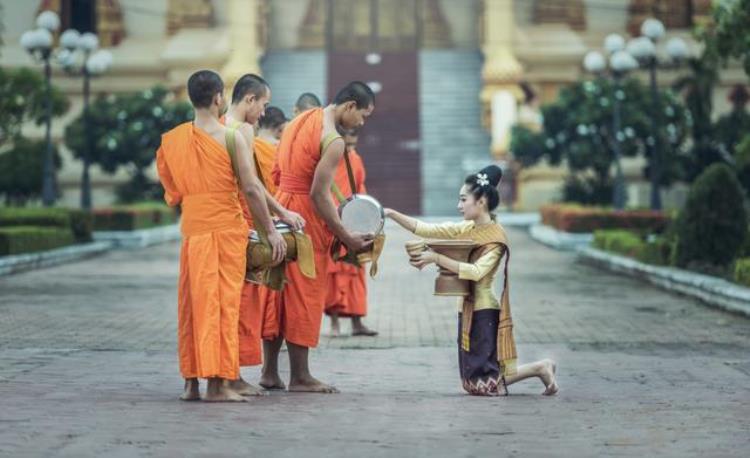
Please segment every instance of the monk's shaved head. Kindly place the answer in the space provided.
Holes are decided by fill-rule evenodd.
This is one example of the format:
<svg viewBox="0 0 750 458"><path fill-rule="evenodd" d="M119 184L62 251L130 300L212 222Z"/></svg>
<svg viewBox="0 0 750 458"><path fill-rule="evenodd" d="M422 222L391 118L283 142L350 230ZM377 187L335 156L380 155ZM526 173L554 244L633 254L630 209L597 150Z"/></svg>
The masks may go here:
<svg viewBox="0 0 750 458"><path fill-rule="evenodd" d="M249 94L253 95L259 98L264 96L270 88L269 84L260 76L253 74L246 74L239 78L233 88L231 104L236 104L241 102L244 97Z"/></svg>
<svg viewBox="0 0 750 458"><path fill-rule="evenodd" d="M295 107L298 112L302 112L312 108L321 107L322 105L321 101L314 93L307 92L300 95L295 104Z"/></svg>
<svg viewBox="0 0 750 458"><path fill-rule="evenodd" d="M222 93L224 89L224 85L222 79L216 72L209 70L201 70L194 73L189 77L187 87L188 95L192 105L196 108L209 108L211 105L216 94Z"/></svg>
<svg viewBox="0 0 750 458"><path fill-rule="evenodd" d="M333 104L340 105L350 101L355 101L357 109L366 109L375 104L375 95L371 88L366 84L360 81L353 81L348 84L339 91L334 99Z"/></svg>
<svg viewBox="0 0 750 458"><path fill-rule="evenodd" d="M259 127L269 129L275 129L285 124L288 120L285 115L281 109L275 106L270 106L265 109L265 113L259 121Z"/></svg>

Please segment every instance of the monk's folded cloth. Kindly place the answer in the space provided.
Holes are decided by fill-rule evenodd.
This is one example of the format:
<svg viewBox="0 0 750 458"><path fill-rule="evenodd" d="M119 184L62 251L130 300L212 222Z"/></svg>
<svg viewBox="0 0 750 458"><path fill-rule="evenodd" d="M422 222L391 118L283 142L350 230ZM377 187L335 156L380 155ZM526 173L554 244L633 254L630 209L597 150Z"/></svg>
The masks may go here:
<svg viewBox="0 0 750 458"><path fill-rule="evenodd" d="M331 256L334 262L344 262L359 267L369 262L371 263L369 274L373 278L378 274L378 261L384 248L386 238L385 234L381 233L374 237L370 250L360 253L353 253L337 238L335 238L330 250Z"/></svg>

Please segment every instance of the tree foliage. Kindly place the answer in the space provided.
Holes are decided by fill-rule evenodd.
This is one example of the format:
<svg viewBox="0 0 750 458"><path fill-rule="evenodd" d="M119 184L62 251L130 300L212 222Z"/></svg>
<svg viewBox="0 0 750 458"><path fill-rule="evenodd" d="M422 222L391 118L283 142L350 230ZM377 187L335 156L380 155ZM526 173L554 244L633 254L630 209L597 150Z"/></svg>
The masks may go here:
<svg viewBox="0 0 750 458"><path fill-rule="evenodd" d="M8 69L0 68L0 147L5 146L20 136L23 124L30 121L40 125L46 121L46 103L47 97L44 79L40 72L31 68ZM70 104L64 93L53 85L52 90L52 116L56 117L66 113L69 108Z"/></svg>
<svg viewBox="0 0 750 458"><path fill-rule="evenodd" d="M88 134L92 140L91 163L99 165L103 171L112 174L124 166L131 175L131 181L121 186L118 193L122 201L133 201L152 197L153 193L160 194L159 190L154 191L153 186L159 186L146 178L145 171L154 161L156 152L161 142L161 135L175 126L192 118L192 108L188 103L174 100L170 91L158 86L141 92L116 95L99 96L90 105L90 122L87 128L83 113L66 127L65 134L65 142L77 158L83 158L86 153Z"/></svg>
<svg viewBox="0 0 750 458"><path fill-rule="evenodd" d="M660 91L658 95L660 110L658 123L651 118L653 100L650 90L638 80L631 78L617 82L602 77L593 80L580 82L561 90L556 101L543 107L543 132L536 134L521 127L515 129L511 147L514 155L523 165L531 165L545 157L551 165L558 165L564 160L574 175L587 175L569 179L565 189L570 189L570 196L577 196L572 200L581 201L581 194L588 190L599 195L589 195L584 203L593 202L611 202L611 170L615 160L614 145L619 143L623 157L644 156L650 162L651 158L646 155L648 145L659 144L661 148L662 185L670 184L680 176L679 159L685 140L692 125L692 117L672 91ZM613 125L613 112L615 100L620 102L621 123L619 131L615 132ZM647 164L643 174L649 173Z"/></svg>
<svg viewBox="0 0 750 458"><path fill-rule="evenodd" d="M724 60L733 58L739 60L742 64L746 74L750 76L750 26L750 0L733 0L727 1L715 2L713 10L713 27L709 33L717 54Z"/></svg>
<svg viewBox="0 0 750 458"><path fill-rule="evenodd" d="M23 206L30 200L40 198L42 191L43 159L46 152L46 143L42 140L29 140L19 136L14 142L12 147L7 151L0 153L0 195L4 195L6 205L15 206ZM55 168L59 169L62 163L56 148L54 152Z"/></svg>

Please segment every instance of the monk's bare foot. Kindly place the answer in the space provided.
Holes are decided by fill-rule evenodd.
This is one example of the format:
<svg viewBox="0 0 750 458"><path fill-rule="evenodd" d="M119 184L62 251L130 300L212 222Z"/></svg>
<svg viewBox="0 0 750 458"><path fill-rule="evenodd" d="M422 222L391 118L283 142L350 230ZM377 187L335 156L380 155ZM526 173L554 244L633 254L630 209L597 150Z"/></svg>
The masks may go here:
<svg viewBox="0 0 750 458"><path fill-rule="evenodd" d="M266 390L272 390L270 391L281 390L286 390L286 386L278 374L274 375L268 375L264 374L260 376L259 385Z"/></svg>
<svg viewBox="0 0 750 458"><path fill-rule="evenodd" d="M265 391L248 383L244 379L238 378L240 379L228 382L229 388L233 391L243 396L263 396L267 394Z"/></svg>
<svg viewBox="0 0 750 458"><path fill-rule="evenodd" d="M290 381L289 390L291 392L301 392L324 393L330 394L339 393L339 390L332 386L324 383L312 377L303 379L293 380Z"/></svg>
<svg viewBox="0 0 750 458"><path fill-rule="evenodd" d="M199 383L197 378L185 379L184 391L179 399L183 401L195 401L200 400Z"/></svg>
<svg viewBox="0 0 750 458"><path fill-rule="evenodd" d="M340 327L340 322L337 314L333 314L330 316L331 324L330 333L330 337L336 338L341 336Z"/></svg>
<svg viewBox="0 0 750 458"><path fill-rule="evenodd" d="M551 360L547 359L542 361L543 368L540 377L546 388L542 394L546 396L550 396L554 395L559 391L559 387L556 381L556 363Z"/></svg>
<svg viewBox="0 0 750 458"><path fill-rule="evenodd" d="M359 325L359 326L353 328L352 335L353 336L377 336L378 332L374 330L370 329L363 325Z"/></svg>
<svg viewBox="0 0 750 458"><path fill-rule="evenodd" d="M205 402L247 402L247 399L230 388L228 381L216 378L218 379L209 379L208 385L203 400Z"/></svg>

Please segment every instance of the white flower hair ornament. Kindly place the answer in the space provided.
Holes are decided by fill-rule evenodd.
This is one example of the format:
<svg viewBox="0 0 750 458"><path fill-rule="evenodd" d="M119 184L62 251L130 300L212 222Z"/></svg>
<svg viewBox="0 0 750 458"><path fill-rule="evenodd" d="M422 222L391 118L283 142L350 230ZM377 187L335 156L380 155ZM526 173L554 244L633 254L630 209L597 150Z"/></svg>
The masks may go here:
<svg viewBox="0 0 750 458"><path fill-rule="evenodd" d="M477 173L476 178L477 176L477 183L481 186L486 186L490 184L490 182L486 173Z"/></svg>

